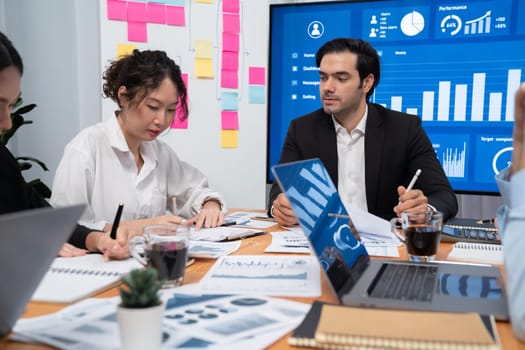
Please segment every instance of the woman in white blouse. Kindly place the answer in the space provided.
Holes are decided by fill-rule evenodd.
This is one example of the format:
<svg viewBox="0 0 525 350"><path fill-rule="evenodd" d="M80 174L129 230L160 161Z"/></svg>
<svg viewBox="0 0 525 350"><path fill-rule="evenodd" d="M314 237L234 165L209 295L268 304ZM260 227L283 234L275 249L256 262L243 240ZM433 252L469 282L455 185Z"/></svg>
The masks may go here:
<svg viewBox="0 0 525 350"><path fill-rule="evenodd" d="M54 179L51 202L55 206L83 203L88 206L79 223L95 229L107 229L111 225L119 204L124 204L121 225L131 230L140 231L144 225L167 223L179 224L184 220L195 223L196 230L201 227L214 227L223 224L225 205L222 197L208 187L207 179L198 169L179 159L171 147L156 138L172 124L177 109L180 119L187 119L186 91L179 66L162 51L134 50L133 54L112 62L103 75L104 82L103 89L104 95L119 105L114 117L81 131L66 147ZM169 211L175 201L178 211L172 215Z"/></svg>

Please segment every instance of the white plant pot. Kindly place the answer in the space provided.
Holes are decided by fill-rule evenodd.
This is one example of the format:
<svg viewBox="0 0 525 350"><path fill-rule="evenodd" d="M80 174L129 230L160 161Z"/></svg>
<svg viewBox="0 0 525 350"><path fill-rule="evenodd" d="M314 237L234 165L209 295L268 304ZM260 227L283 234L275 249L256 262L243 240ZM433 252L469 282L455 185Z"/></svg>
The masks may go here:
<svg viewBox="0 0 525 350"><path fill-rule="evenodd" d="M163 303L157 306L146 308L127 308L118 306L117 311L117 316L119 327L121 345L121 349L126 350L142 350L147 349L156 350L161 348L162 338L162 326L165 304Z"/></svg>

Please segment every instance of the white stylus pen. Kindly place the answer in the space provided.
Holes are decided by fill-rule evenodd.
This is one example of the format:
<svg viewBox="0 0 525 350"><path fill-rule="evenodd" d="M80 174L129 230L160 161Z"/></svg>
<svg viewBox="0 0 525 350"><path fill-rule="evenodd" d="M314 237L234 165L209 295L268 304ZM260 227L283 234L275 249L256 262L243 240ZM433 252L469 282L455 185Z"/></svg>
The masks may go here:
<svg viewBox="0 0 525 350"><path fill-rule="evenodd" d="M416 173L415 174L411 180L408 186L407 187L405 192L407 192L411 190L416 182L422 171L421 169L417 169Z"/></svg>

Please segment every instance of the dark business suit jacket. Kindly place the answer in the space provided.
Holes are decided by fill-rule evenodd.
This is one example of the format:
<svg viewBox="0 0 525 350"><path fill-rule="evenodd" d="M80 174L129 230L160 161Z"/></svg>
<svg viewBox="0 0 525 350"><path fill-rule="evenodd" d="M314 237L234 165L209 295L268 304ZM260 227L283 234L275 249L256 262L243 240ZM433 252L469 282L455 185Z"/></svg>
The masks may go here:
<svg viewBox="0 0 525 350"><path fill-rule="evenodd" d="M27 184L23 177L16 160L6 147L0 143L0 214L15 212L25 210L50 206L49 203L36 192L31 185ZM89 232L94 231L78 224L69 240L70 243L80 248L85 248L85 240Z"/></svg>
<svg viewBox="0 0 525 350"><path fill-rule="evenodd" d="M369 103L365 134L365 181L368 212L388 220L395 216L392 208L398 204L397 186L407 186L417 169L421 167L422 173L414 188L422 190L431 205L443 212L445 220L456 215L458 209L456 197L436 156L431 143L422 127L420 117L387 109L377 104ZM334 183L338 185L338 163L336 133L331 116L320 109L314 112L291 121L284 143L279 163L283 163L319 157L324 164ZM268 208L271 208L272 202L281 191L275 181L270 192Z"/></svg>

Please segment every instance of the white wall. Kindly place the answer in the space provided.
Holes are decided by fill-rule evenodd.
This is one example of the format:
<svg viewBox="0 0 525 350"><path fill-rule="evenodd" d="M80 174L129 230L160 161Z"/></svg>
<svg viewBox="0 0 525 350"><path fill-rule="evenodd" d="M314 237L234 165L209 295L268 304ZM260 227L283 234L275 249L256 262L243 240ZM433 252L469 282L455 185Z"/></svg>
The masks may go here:
<svg viewBox="0 0 525 350"><path fill-rule="evenodd" d="M39 177L51 187L54 172L62 155L64 146L79 130L98 121L100 117L99 17L98 2L78 0L48 0L44 1L22 0L5 0L2 7L5 20L2 26L22 56L25 68L22 84L22 96L25 103L36 103L38 107L26 115L26 119L33 120L33 124L21 127L17 133L10 147L15 154L35 157L46 163L50 170L47 174L38 167L23 173L27 181Z"/></svg>
<svg viewBox="0 0 525 350"><path fill-rule="evenodd" d="M11 38L23 57L26 69L23 79L23 97L27 103L34 102L39 106L26 117L35 121L33 125L22 127L15 137L12 149L16 154L34 156L46 162L50 169L50 173L43 173L38 169L24 174L28 180L39 176L50 186L65 144L81 129L108 117L115 108L110 101L101 100L101 73L108 61L116 56L116 44L127 42L126 24L105 20L105 0L48 0L44 1L24 0L0 0L0 28ZM283 3L287 0L241 0L242 31L241 42L239 123L239 147L235 149L220 149L220 90L219 79L211 80L189 79L191 105L190 126L188 130L171 130L164 138L182 158L197 166L209 176L211 186L223 193L230 207L245 208L264 208L266 199L266 105L251 105L247 103L247 66L267 66L269 17L268 3ZM208 5L186 0L187 26L182 28L153 25L148 26L149 42L136 46L164 49L182 66L184 72L193 75L193 60L192 43L196 40L211 40L218 46L215 55L220 52L220 0ZM500 201L500 197L472 196L460 195L460 217L492 217Z"/></svg>

